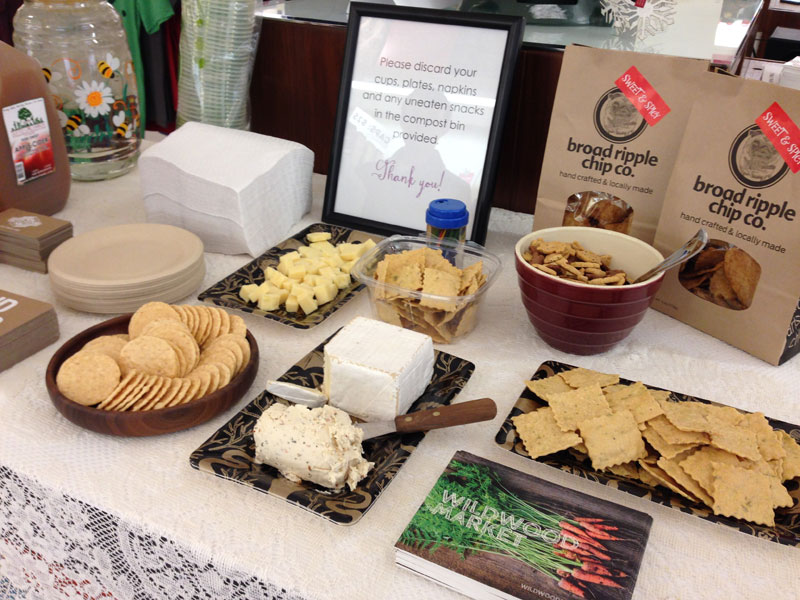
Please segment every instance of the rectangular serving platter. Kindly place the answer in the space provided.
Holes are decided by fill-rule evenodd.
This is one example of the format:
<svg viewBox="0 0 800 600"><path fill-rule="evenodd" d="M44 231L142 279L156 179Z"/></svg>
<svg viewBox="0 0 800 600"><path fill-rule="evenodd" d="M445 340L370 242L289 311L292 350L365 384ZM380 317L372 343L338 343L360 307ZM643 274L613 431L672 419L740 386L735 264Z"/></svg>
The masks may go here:
<svg viewBox="0 0 800 600"><path fill-rule="evenodd" d="M694 503L661 486L652 487L639 481L603 471L596 471L587 457L581 458L567 450L534 459L552 467L666 506L711 522L723 524L737 529L742 532L781 544L800 547L800 485L796 479L784 483L795 502L792 508L779 508L775 510L775 526L771 527L752 523L742 520L715 514L705 505ZM506 450L524 457L530 458L516 432L511 418L548 405L526 387L504 422L495 439L496 443ZM576 367L575 366L555 361L546 361L540 365L531 379L542 379ZM800 439L800 426L766 417L773 429L782 429L797 440ZM670 392L670 399L677 401L697 401L710 404L722 404L664 389ZM620 383L629 384L634 382L620 377ZM663 389L648 385L652 389Z"/></svg>
<svg viewBox="0 0 800 600"><path fill-rule="evenodd" d="M243 300L239 295L239 289L246 284L262 284L265 280L265 271L267 267L277 267L281 255L295 250L302 245L307 245L306 235L313 232L331 232L330 242L334 245L346 242L364 242L371 237L377 244L383 237L339 226L321 223L311 225L268 250L263 254L224 278L199 294L198 300L226 308L239 310L264 317L298 329L308 329L321 323L362 290L365 286L354 280L346 287L340 290L334 299L323 305L309 315L288 312L282 308L269 312L259 309L257 305Z"/></svg>
<svg viewBox="0 0 800 600"><path fill-rule="evenodd" d="M255 452L252 431L256 422L266 408L275 402L290 403L264 391L232 418L190 455L190 463L192 467L288 501L338 524L351 525L357 522L374 503L424 437L426 433L393 434L365 441L363 447L365 458L376 465L354 490L333 491L309 482L294 483L286 479L273 467L254 463ZM441 351L435 351L434 373L425 391L410 408L409 412L448 405L470 379L475 367L473 363ZM323 350L326 340L287 371L279 380L307 387L319 387L323 378Z"/></svg>

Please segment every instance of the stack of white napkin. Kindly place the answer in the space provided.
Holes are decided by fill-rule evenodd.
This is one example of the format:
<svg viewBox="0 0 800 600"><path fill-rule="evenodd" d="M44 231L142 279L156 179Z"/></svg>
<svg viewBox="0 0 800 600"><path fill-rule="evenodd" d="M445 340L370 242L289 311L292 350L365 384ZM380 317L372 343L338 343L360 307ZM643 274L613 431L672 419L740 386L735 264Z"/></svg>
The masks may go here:
<svg viewBox="0 0 800 600"><path fill-rule="evenodd" d="M233 254L247 253L255 257L285 238L291 229L311 207L311 180L314 158L313 152L301 144L254 133L189 121L162 141L143 152L139 160L141 183L148 222L171 224L191 231L202 238L206 252Z"/></svg>

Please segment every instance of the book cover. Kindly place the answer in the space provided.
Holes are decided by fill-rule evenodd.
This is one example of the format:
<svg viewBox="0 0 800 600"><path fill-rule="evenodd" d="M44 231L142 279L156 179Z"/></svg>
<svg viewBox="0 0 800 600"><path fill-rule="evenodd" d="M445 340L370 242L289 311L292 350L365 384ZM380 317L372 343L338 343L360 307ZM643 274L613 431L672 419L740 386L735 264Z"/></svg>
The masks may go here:
<svg viewBox="0 0 800 600"><path fill-rule="evenodd" d="M565 599L572 600L576 598L620 600L631 598L652 522L649 515L557 485L459 450L454 456L396 543L396 561L401 566L473 598Z"/></svg>

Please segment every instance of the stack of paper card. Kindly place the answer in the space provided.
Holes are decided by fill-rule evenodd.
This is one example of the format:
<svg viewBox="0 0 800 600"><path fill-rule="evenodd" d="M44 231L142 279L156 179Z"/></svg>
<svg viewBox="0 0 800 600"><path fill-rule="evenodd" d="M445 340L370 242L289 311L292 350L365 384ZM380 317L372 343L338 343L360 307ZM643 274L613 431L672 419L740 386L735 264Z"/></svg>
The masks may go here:
<svg viewBox="0 0 800 600"><path fill-rule="evenodd" d="M14 208L0 212L0 262L43 273L47 272L47 260L50 253L60 244L72 236L73 232L72 224L67 221Z"/></svg>
<svg viewBox="0 0 800 600"><path fill-rule="evenodd" d="M162 141L143 152L138 162L142 190L148 222L175 225L189 230L201 238L207 252L234 254L247 253L256 257L288 236L291 229L311 207L311 180L314 156L312 151L298 143L268 136L189 121Z"/></svg>
<svg viewBox="0 0 800 600"><path fill-rule="evenodd" d="M56 314L52 305L0 289L0 371L5 369L49 345L57 340L59 336L58 324Z"/></svg>

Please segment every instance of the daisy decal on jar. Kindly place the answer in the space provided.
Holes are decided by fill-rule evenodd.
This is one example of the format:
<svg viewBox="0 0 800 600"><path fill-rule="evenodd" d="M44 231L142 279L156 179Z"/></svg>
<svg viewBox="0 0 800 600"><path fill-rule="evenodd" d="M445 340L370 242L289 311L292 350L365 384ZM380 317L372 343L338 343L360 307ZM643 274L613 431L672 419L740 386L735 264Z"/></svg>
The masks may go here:
<svg viewBox="0 0 800 600"><path fill-rule="evenodd" d="M75 97L79 106L87 116L95 117L108 114L113 100L112 91L109 86L102 82L93 81L89 82L83 81L75 88Z"/></svg>

